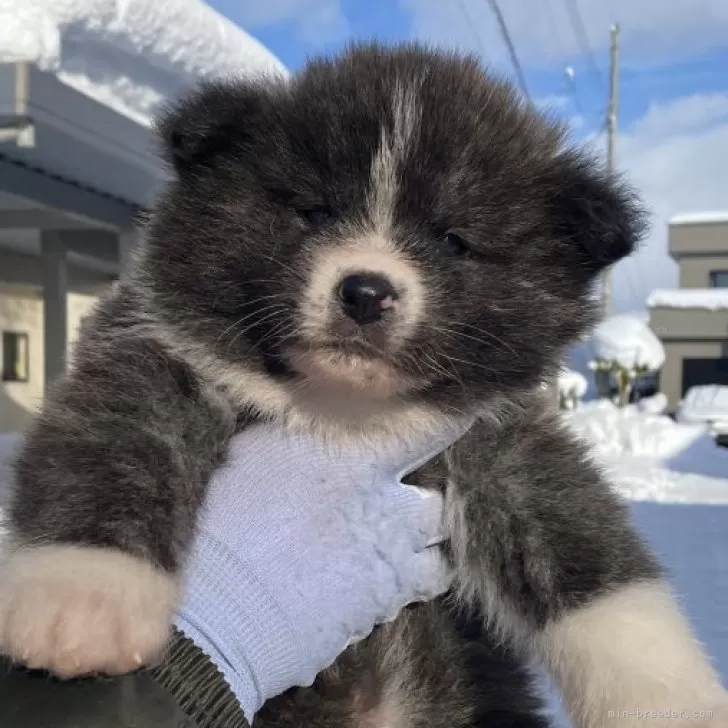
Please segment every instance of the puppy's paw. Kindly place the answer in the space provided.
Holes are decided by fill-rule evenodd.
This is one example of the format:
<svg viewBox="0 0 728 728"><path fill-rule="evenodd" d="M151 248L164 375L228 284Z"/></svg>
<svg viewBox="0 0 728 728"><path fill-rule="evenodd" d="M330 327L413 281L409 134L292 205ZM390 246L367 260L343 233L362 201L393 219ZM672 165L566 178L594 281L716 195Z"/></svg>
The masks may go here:
<svg viewBox="0 0 728 728"><path fill-rule="evenodd" d="M172 613L178 594L177 585L171 577L143 560L113 549L59 545L23 549L13 552L0 567L0 651L28 667L45 669L65 678L92 673L119 674L131 671L156 659L161 652L168 637Z"/></svg>
<svg viewBox="0 0 728 728"><path fill-rule="evenodd" d="M623 587L580 608L549 626L540 638L540 648L560 687L577 728L640 728L648 725L657 728L728 728L728 697L717 674L681 613L667 585L659 582L643 582Z"/></svg>

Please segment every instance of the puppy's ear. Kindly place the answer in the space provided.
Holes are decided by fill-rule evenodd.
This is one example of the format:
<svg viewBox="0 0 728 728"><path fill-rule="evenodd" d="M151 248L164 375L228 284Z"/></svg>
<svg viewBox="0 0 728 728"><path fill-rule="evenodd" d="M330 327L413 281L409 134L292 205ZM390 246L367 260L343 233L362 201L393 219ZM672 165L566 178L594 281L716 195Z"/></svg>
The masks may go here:
<svg viewBox="0 0 728 728"><path fill-rule="evenodd" d="M166 108L156 123L156 131L164 156L180 176L213 164L217 156L245 143L259 125L268 101L265 88L242 81L216 81L204 83Z"/></svg>
<svg viewBox="0 0 728 728"><path fill-rule="evenodd" d="M631 254L647 231L647 215L635 193L615 176L609 174L591 159L576 154L566 153L561 157L557 175L553 182L555 193L551 199L551 210L556 239L565 246L568 255L593 272L597 272Z"/></svg>

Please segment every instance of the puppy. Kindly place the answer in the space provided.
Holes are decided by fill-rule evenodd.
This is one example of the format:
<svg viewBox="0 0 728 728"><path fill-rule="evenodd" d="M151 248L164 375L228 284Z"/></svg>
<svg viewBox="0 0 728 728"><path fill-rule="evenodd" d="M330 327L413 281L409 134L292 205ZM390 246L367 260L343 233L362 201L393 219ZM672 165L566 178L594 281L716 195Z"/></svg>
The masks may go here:
<svg viewBox="0 0 728 728"><path fill-rule="evenodd" d="M727 725L724 691L665 586L659 565L632 528L629 515L579 444L542 400L541 383L554 373L566 347L596 320L591 286L604 268L632 252L643 230L643 217L632 193L585 154L565 144L565 130L516 96L509 86L486 75L474 59L409 45L391 49L365 44L336 58L311 61L294 79L207 83L167 112L158 129L175 176L153 210L136 264L97 309L80 337L72 370L51 392L20 453L11 519L14 547L0 573L0 631L3 649L18 660L66 675L126 671L153 660L165 644L180 572L210 476L223 461L233 433L259 418L328 437L405 442L464 416L479 418L467 435L413 479L445 490L457 599L416 606L341 657L315 684L268 702L256 725L389 728L545 725L526 667L531 659L544 664L559 686L576 726L639 725L639 717L611 720L609 711L685 710L690 716L653 725L691 725L692 710L715 710L715 725Z"/></svg>

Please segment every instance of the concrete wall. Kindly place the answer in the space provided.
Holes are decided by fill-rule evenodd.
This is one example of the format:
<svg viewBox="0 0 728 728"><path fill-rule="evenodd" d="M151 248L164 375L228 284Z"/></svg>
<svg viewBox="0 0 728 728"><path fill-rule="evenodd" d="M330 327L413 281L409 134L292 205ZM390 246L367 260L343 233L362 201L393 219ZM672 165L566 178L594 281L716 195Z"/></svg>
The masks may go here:
<svg viewBox="0 0 728 728"><path fill-rule="evenodd" d="M699 309L658 308L650 310L650 326L661 340L665 348L666 360L660 375L660 389L667 396L669 409L674 410L682 397L683 360L689 358L715 359L728 356L728 312ZM728 221L671 225L669 229L669 252L679 265L679 288L710 288L710 271L728 270Z"/></svg>
<svg viewBox="0 0 728 728"><path fill-rule="evenodd" d="M668 408L670 412L676 408L681 398L682 394L683 359L688 358L718 358L728 356L728 343L717 341L713 342L701 341L662 341L665 350L666 360L660 374L660 390L668 397Z"/></svg>
<svg viewBox="0 0 728 728"><path fill-rule="evenodd" d="M29 380L25 382L0 382L0 433L17 431L26 426L42 401L44 390L44 347L43 324L43 301L41 291L35 287L14 285L0 282L0 331L14 331L27 333L29 340ZM81 320L90 310L98 298L97 291L77 291L68 293L68 342L70 352Z"/></svg>
<svg viewBox="0 0 728 728"><path fill-rule="evenodd" d="M650 327L661 340L665 350L666 359L660 375L660 389L668 398L668 406L670 411L674 410L682 397L683 358L718 358L728 356L728 312L724 310L713 311L698 309L685 309L653 308L650 312Z"/></svg>
<svg viewBox="0 0 728 728"><path fill-rule="evenodd" d="M728 340L728 311L720 310L669 308L651 308L650 313L650 326L660 339L666 341L674 339L685 340Z"/></svg>
<svg viewBox="0 0 728 728"><path fill-rule="evenodd" d="M709 255L714 254L728 256L728 222L715 223L685 224L669 226L669 252L676 258L682 255Z"/></svg>
<svg viewBox="0 0 728 728"><path fill-rule="evenodd" d="M713 271L728 271L728 255L723 256L688 256L680 258L679 263L679 284L681 288L706 288L711 287L710 273Z"/></svg>

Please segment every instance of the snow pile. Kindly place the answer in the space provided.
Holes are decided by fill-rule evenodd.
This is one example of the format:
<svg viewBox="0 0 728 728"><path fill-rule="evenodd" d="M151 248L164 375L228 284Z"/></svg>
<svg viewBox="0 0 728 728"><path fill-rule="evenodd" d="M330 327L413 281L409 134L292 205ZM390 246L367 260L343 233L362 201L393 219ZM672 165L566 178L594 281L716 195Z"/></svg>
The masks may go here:
<svg viewBox="0 0 728 728"><path fill-rule="evenodd" d="M718 447L703 425L678 423L666 416L647 413L635 404L619 408L605 399L587 403L575 411L563 416L570 427L591 446L595 458L604 467L618 491L627 498L637 501L716 503L728 504L728 449Z"/></svg>
<svg viewBox="0 0 728 728"><path fill-rule="evenodd" d="M569 416L568 422L591 443L600 457L609 460L625 457L642 457L660 461L666 460L690 446L698 439L705 436L705 428L701 425L680 425L667 416L650 414L640 411L636 405L618 407L608 400L602 399L587 403Z"/></svg>
<svg viewBox="0 0 728 728"><path fill-rule="evenodd" d="M572 409L576 407L586 394L588 389L588 380L579 372L563 367L558 376L557 383L561 408Z"/></svg>
<svg viewBox="0 0 728 728"><path fill-rule="evenodd" d="M716 426L720 429L728 429L728 386L714 385L703 385L690 388L679 405L676 414L676 419L681 422L690 423L701 423Z"/></svg>
<svg viewBox="0 0 728 728"><path fill-rule="evenodd" d="M661 415L666 413L668 406L668 399L666 395L660 392L652 396L642 398L635 403L636 409L642 413L656 415Z"/></svg>
<svg viewBox="0 0 728 728"><path fill-rule="evenodd" d="M632 315L613 316L601 323L594 332L592 343L595 359L607 362L613 362L629 370L644 369L651 371L659 370L664 363L665 355L662 344L642 318Z"/></svg>
<svg viewBox="0 0 728 728"><path fill-rule="evenodd" d="M694 289L659 289L652 291L647 300L648 308L703 309L713 311L728 310L728 288L698 288Z"/></svg>
<svg viewBox="0 0 728 728"><path fill-rule="evenodd" d="M0 61L31 61L44 70L55 72L62 81L144 124L148 124L162 101L201 79L255 73L287 74L283 65L255 39L200 0L0 0Z"/></svg>
<svg viewBox="0 0 728 728"><path fill-rule="evenodd" d="M587 379L579 372L564 367L560 372L558 378L558 382L559 390L565 394L572 395L579 398L583 397L586 392L588 385Z"/></svg>

